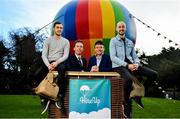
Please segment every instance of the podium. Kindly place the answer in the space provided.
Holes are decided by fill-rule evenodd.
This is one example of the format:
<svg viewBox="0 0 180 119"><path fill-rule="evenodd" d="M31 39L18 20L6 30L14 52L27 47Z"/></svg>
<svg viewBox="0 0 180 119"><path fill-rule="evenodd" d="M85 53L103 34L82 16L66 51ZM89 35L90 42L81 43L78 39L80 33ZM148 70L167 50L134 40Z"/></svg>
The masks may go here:
<svg viewBox="0 0 180 119"><path fill-rule="evenodd" d="M111 85L111 118L124 118L123 111L123 102L124 98L123 91L123 81L118 73L114 72L81 72L67 71L66 73L67 81L66 92L64 101L65 111L63 112L58 109L55 105L54 102L51 102L48 110L48 118L68 118L69 114L69 80L77 79L82 80L85 78L89 80L92 80L100 78L102 79L106 79L110 81ZM57 72L52 72L56 75L57 75Z"/></svg>

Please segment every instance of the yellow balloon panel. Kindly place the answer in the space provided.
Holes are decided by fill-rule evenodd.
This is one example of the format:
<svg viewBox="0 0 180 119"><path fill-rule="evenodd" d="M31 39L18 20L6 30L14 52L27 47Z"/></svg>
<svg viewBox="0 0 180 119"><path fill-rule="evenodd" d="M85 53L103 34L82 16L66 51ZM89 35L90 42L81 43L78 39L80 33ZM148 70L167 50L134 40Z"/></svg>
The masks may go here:
<svg viewBox="0 0 180 119"><path fill-rule="evenodd" d="M103 38L109 38L114 36L115 35L115 21L114 17L115 19L114 12L112 6L110 2L103 2L103 0L100 1L102 16L103 22L102 20L103 28ZM114 30L112 30L113 28Z"/></svg>

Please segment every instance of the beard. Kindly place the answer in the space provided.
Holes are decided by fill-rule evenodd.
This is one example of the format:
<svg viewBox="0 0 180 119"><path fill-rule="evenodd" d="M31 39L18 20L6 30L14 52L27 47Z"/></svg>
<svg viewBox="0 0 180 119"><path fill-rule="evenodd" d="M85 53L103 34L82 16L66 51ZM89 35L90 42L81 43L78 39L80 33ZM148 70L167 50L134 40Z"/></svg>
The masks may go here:
<svg viewBox="0 0 180 119"><path fill-rule="evenodd" d="M120 37L121 36L125 35L124 30L123 32L119 32Z"/></svg>
<svg viewBox="0 0 180 119"><path fill-rule="evenodd" d="M119 31L118 33L120 36L120 38L124 38L125 37L125 33L124 30Z"/></svg>
<svg viewBox="0 0 180 119"><path fill-rule="evenodd" d="M61 34L61 32L55 32L56 37L57 36L60 36Z"/></svg>

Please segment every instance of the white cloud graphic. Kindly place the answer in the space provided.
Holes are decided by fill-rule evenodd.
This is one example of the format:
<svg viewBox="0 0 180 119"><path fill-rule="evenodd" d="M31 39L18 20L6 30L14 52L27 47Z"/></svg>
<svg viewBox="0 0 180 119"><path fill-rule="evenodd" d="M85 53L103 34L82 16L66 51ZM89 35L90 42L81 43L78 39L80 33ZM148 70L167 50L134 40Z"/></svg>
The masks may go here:
<svg viewBox="0 0 180 119"><path fill-rule="evenodd" d="M80 119L95 118L101 118L105 119L103 118L110 119L111 117L111 110L108 108L104 108L101 110L96 111L98 112L94 111L90 112L89 114L85 113L81 113L81 114L78 112L73 111L69 113L69 118L71 119L75 119L80 118Z"/></svg>

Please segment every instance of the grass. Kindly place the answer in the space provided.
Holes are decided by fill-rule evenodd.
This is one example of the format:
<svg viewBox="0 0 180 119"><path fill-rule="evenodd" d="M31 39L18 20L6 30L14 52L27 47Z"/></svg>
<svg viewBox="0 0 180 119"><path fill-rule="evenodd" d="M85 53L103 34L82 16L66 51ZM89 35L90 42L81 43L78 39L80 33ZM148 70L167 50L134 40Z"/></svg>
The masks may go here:
<svg viewBox="0 0 180 119"><path fill-rule="evenodd" d="M0 118L46 118L48 113L41 115L41 109L40 100L38 96L28 95L0 95Z"/></svg>
<svg viewBox="0 0 180 119"><path fill-rule="evenodd" d="M133 103L133 117L136 118L180 118L180 101L178 100L172 100L157 98L142 98L142 101L145 107L144 109L139 108L135 103L134 101Z"/></svg>
<svg viewBox="0 0 180 119"><path fill-rule="evenodd" d="M34 95L0 95L0 118L47 118L47 113L41 115L40 101L38 96ZM171 100L156 98L143 98L142 100L145 107L144 109L139 108L133 101L133 117L136 118L180 118L180 101L178 100Z"/></svg>

